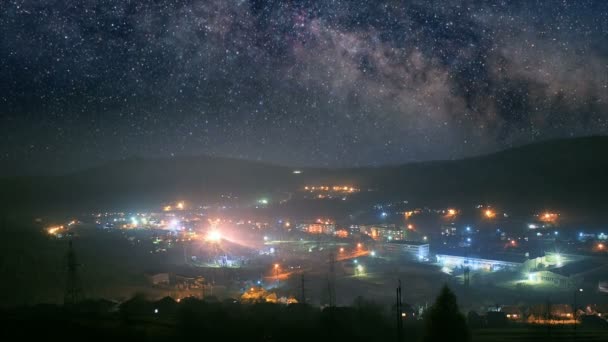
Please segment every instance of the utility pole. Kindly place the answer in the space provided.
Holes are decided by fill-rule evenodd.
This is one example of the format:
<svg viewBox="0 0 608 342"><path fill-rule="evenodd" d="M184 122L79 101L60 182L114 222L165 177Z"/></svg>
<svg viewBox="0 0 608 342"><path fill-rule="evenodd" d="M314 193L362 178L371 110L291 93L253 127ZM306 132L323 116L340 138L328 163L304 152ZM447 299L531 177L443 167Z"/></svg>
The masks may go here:
<svg viewBox="0 0 608 342"><path fill-rule="evenodd" d="M551 324L549 323L549 319L551 316L551 304L549 298L547 298L547 305L546 303L547 308L545 324L547 325L547 340L550 340L551 332Z"/></svg>
<svg viewBox="0 0 608 342"><path fill-rule="evenodd" d="M329 306L333 308L336 304L335 281L335 256L333 252L330 252L329 257L329 271L328 282L329 302Z"/></svg>
<svg viewBox="0 0 608 342"><path fill-rule="evenodd" d="M79 276L78 275L77 268L80 266L77 262L75 252L74 252L72 240L69 240L69 244L67 258L67 271L66 288L64 298L64 305L77 303L82 297L82 288Z"/></svg>
<svg viewBox="0 0 608 342"><path fill-rule="evenodd" d="M306 303L305 290L305 284L304 273L302 273L301 276L301 303L304 304Z"/></svg>
<svg viewBox="0 0 608 342"><path fill-rule="evenodd" d="M577 313L577 292L583 292L583 288L579 288L574 290L574 294L573 295L574 299L573 308L574 330L574 335L576 341L577 326L578 322Z"/></svg>
<svg viewBox="0 0 608 342"><path fill-rule="evenodd" d="M397 341L400 342L403 340L402 334L403 332L403 322L402 307L401 286L401 281L399 278L398 282L398 286L396 289L396 308L397 330Z"/></svg>

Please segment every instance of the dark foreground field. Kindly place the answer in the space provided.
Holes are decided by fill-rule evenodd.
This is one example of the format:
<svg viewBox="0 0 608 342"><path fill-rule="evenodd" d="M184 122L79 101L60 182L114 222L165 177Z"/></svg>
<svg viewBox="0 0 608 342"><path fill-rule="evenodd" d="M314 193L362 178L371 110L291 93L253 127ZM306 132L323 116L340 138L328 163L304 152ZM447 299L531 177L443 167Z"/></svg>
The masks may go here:
<svg viewBox="0 0 608 342"><path fill-rule="evenodd" d="M157 341L187 340L192 341L339 341L398 341L394 316L371 302L361 301L358 306L333 308L324 310L300 304L286 306L266 303L242 304L230 301L218 302L208 302L187 299L178 304L169 300L149 302L139 298L135 298L118 306L108 302L91 302L67 309L61 306L45 305L1 312L0 318L3 327L0 331L0 340L7 341L41 340L50 341L102 340ZM608 341L608 329L581 325L575 330L571 327L518 325L497 329L472 329L471 334L472 342L551 341ZM405 321L402 341L425 341L426 321ZM450 329L450 325L446 324L445 329Z"/></svg>

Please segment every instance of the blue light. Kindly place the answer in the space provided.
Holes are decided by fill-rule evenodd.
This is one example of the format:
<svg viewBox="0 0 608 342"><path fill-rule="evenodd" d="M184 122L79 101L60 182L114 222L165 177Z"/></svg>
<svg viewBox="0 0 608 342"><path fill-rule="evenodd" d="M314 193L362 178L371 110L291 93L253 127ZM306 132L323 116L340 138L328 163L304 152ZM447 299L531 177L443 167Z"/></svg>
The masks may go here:
<svg viewBox="0 0 608 342"><path fill-rule="evenodd" d="M468 225L466 228L467 231L470 231L471 229Z"/></svg>
<svg viewBox="0 0 608 342"><path fill-rule="evenodd" d="M386 217L389 215L385 212L382 212L381 215L382 217Z"/></svg>
<svg viewBox="0 0 608 342"><path fill-rule="evenodd" d="M471 238L467 238L467 242L471 242Z"/></svg>

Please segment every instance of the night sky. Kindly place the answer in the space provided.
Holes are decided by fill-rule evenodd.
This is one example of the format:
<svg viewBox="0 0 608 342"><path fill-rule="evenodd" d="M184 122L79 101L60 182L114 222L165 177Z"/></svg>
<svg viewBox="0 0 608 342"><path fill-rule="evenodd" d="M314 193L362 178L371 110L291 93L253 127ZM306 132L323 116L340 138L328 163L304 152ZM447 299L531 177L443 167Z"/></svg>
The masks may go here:
<svg viewBox="0 0 608 342"><path fill-rule="evenodd" d="M206 154L251 159L291 165L324 166L377 165L436 159L451 159L491 152L511 146L553 138L608 133L608 0L410 1L353 0L281 1L212 0L198 1L137 0L1 0L0 5L0 175L57 173L130 157L165 157Z"/></svg>

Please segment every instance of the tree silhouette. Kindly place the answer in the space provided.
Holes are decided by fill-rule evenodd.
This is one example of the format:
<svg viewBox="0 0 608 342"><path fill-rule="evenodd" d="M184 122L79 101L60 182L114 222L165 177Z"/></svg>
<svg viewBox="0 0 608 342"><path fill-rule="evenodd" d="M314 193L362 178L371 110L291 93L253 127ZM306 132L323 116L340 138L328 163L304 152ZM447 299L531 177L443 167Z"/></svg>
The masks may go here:
<svg viewBox="0 0 608 342"><path fill-rule="evenodd" d="M424 342L442 342L446 341L455 342L467 342L471 340L470 333L464 316L459 310L455 294L445 284L434 304L425 315L425 329Z"/></svg>

